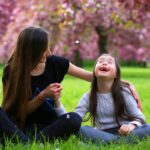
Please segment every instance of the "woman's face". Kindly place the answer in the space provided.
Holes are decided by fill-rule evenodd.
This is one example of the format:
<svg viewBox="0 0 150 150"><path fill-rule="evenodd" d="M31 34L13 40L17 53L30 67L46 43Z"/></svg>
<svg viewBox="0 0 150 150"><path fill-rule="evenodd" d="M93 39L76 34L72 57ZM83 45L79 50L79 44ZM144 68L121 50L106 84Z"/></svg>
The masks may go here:
<svg viewBox="0 0 150 150"><path fill-rule="evenodd" d="M43 58L41 58L39 63L45 63L47 58L47 57L51 55L51 52L49 48L48 48L44 53L42 57Z"/></svg>
<svg viewBox="0 0 150 150"><path fill-rule="evenodd" d="M108 55L103 55L99 57L97 63L95 67L95 74L97 78L102 77L103 77L107 78L112 79L116 78L116 67L115 60L112 56Z"/></svg>

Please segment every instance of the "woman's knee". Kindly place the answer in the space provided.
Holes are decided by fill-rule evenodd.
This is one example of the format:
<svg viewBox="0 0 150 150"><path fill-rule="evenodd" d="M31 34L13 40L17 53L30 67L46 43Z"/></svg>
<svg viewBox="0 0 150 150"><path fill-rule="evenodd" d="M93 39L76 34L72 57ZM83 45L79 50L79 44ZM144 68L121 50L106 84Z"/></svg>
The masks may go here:
<svg viewBox="0 0 150 150"><path fill-rule="evenodd" d="M76 130L79 130L81 125L82 120L81 117L76 113L73 112L65 114L65 117L67 121L67 124L71 127Z"/></svg>

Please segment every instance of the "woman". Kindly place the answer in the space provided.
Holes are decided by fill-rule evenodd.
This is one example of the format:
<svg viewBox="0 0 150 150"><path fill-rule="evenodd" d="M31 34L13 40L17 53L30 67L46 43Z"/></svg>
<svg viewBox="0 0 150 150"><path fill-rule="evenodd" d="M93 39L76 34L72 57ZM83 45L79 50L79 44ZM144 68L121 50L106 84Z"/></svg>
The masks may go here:
<svg viewBox="0 0 150 150"><path fill-rule="evenodd" d="M51 55L50 51L48 47L48 34L43 29L36 27L28 27L21 32L18 38L16 47L14 52L12 56L7 64L4 69L3 78L3 93L4 93L2 106L12 120L20 127L25 130L25 132L35 135L35 130L37 135L37 139L42 139L43 135L47 139L61 138L68 137L72 134L76 134L80 128L81 120L80 116L75 113L64 114L60 101L61 86L60 83L66 73L90 81L93 75L89 72L79 68L70 63L66 58Z"/></svg>

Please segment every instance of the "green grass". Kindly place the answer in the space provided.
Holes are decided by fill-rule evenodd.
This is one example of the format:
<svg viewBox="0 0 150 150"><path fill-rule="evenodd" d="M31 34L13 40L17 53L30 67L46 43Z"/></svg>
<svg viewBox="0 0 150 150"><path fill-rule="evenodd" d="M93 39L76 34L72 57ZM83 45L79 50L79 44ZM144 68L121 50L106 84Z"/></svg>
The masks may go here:
<svg viewBox="0 0 150 150"><path fill-rule="evenodd" d="M48 143L48 142L43 145L36 143L29 144L25 146L20 143L15 145L8 141L6 148L7 150L18 149L18 150L23 149L39 150L43 149L44 150L48 150L50 149L55 150L58 146L59 150L84 150L88 149L92 150L101 149L105 150L107 149L112 150L116 149L121 150L145 150L149 149L150 145L150 139L147 139L143 141L139 141L139 143L137 144L131 144L133 145L128 144L120 143L122 144L101 145L95 145L90 143L86 144L82 142L77 138L73 136L67 141L59 141L61 142L56 141L55 143ZM134 84L134 85L140 96L142 103L143 107L143 111L147 119L147 122L150 122L150 114L149 116L150 107L149 103L150 97L150 93L149 95L150 89L150 69L142 68L137 68L129 67L131 68L123 67L122 68L122 79L127 80ZM63 89L62 95L62 99L61 99L67 111L73 111L82 95L89 90L90 86L90 83L67 75L62 83ZM2 99L2 86L0 83L0 99ZM90 65L86 67L86 69L92 71L92 66L91 68ZM2 74L2 65L0 71L0 77ZM90 122L86 123L83 124L89 124L90 126ZM1 145L0 148L1 150Z"/></svg>

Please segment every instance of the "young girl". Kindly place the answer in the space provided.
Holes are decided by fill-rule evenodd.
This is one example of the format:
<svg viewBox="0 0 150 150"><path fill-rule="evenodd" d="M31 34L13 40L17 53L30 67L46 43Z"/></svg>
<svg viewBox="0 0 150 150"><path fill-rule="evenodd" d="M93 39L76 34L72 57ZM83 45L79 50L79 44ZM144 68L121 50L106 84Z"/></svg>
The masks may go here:
<svg viewBox="0 0 150 150"><path fill-rule="evenodd" d="M43 137L50 140L56 138L62 138L67 137L71 134L76 134L80 127L81 121L81 117L77 114L73 112L64 114L65 113L62 106L60 102L61 87L60 83L63 79L65 74L67 73L88 81L92 80L92 73L79 68L69 62L69 60L62 57L52 55L48 47L48 34L42 29L38 27L28 27L21 32L18 38L16 47L14 52L12 56L5 67L3 74L3 98L2 107L4 110L14 122L26 132L35 135L35 130L37 135L37 139L42 140Z"/></svg>
<svg viewBox="0 0 150 150"><path fill-rule="evenodd" d="M129 89L121 84L120 77L120 69L118 64L116 60L111 55L107 54L102 54L98 59L95 67L93 72L94 76L90 92L85 94L84 94L75 110L76 114L77 113L83 118L88 111L92 118L92 122L95 127L83 126L80 130L82 136L87 140L91 140L94 142L102 141L105 143L115 141L121 139L126 136L125 140L129 140L131 136L135 135L141 139L146 136L150 135L150 126L145 124L145 118L143 114L137 106L137 104L131 93Z"/></svg>

